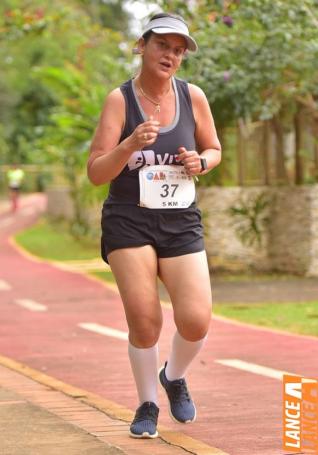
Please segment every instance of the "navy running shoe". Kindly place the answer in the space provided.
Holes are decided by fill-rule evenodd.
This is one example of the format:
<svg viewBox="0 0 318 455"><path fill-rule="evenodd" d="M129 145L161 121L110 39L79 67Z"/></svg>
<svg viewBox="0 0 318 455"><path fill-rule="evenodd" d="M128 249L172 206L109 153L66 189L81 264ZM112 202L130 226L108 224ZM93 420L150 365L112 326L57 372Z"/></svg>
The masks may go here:
<svg viewBox="0 0 318 455"><path fill-rule="evenodd" d="M157 422L159 413L159 409L154 402L144 402L137 410L133 421L130 427L130 436L136 438L155 438L158 436L157 427Z"/></svg>
<svg viewBox="0 0 318 455"><path fill-rule="evenodd" d="M166 378L165 369L167 365L167 361L159 373L159 380L162 386L165 390L167 394L169 400L170 408L170 415L173 420L179 423L189 423L195 421L196 417L196 409L194 404L188 391L186 382L184 378L179 379L170 381Z"/></svg>

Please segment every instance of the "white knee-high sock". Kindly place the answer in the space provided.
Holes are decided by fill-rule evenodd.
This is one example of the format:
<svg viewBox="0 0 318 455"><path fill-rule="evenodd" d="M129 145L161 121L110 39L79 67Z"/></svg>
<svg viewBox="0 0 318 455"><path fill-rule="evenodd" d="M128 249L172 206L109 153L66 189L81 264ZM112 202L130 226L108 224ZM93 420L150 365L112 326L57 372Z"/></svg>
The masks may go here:
<svg viewBox="0 0 318 455"><path fill-rule="evenodd" d="M158 405L158 398L157 387L158 377L157 379L158 371L158 343L149 348L138 348L134 346L129 341L128 348L128 352L133 373L136 385L140 403L140 405L148 400Z"/></svg>
<svg viewBox="0 0 318 455"><path fill-rule="evenodd" d="M168 359L167 366L165 372L167 379L171 381L177 379L183 378L189 365L201 349L207 337L207 334L203 339L196 341L188 341L183 338L177 330L173 338L171 351Z"/></svg>

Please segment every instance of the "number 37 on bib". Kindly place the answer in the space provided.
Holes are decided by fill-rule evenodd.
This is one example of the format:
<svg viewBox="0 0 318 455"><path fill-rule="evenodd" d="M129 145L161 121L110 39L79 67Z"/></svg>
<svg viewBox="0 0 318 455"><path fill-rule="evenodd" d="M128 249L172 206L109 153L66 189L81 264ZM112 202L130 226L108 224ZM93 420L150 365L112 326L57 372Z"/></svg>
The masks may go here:
<svg viewBox="0 0 318 455"><path fill-rule="evenodd" d="M195 185L192 177L187 174L183 166L171 165L155 165L153 166L146 166L139 171L140 197L140 206L153 209L170 208L186 208L190 206L195 199Z"/></svg>

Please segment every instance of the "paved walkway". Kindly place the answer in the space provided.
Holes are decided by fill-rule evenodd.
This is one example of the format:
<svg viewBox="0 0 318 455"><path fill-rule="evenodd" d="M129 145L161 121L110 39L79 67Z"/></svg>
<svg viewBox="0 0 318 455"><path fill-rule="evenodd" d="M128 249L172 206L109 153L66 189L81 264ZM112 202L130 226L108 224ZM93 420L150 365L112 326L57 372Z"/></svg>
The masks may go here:
<svg viewBox="0 0 318 455"><path fill-rule="evenodd" d="M75 455L123 455L123 451L103 440L103 431L117 432L126 430L127 425L114 421L95 409L65 396L62 392L55 391L0 365L0 419L2 423L1 440L1 455L56 455L60 454Z"/></svg>
<svg viewBox="0 0 318 455"><path fill-rule="evenodd" d="M246 279L231 281L216 275L212 280L213 296L214 302L221 303L267 303L271 302L276 303L301 303L311 301L318 301L318 277L313 278L309 278L293 276L279 276L275 278L267 277L253 277L248 280Z"/></svg>
<svg viewBox="0 0 318 455"><path fill-rule="evenodd" d="M289 335L233 323L214 317L206 346L195 361L187 378L198 409L198 420L193 424L184 426L173 423L168 416L166 399L160 390L160 439L152 441L135 441L127 436L127 425L136 406L136 393L127 358L127 329L119 294L99 281L78 273L62 270L44 261L34 261L22 254L8 239L13 232L33 223L45 206L45 201L40 196L34 195L25 200L21 211L13 218L7 214L0 217L0 308L2 321L0 335L0 385L6 398L12 394L9 401L26 401L25 408L41 407L36 411L53 414L55 425L67 426L63 431L76 431L78 435L74 440L85 436L86 444L101 442L105 444L104 451L115 447L127 454L171 454L176 453L250 455L281 455L281 384L282 370L310 377L318 377L318 339ZM174 329L173 316L170 307L164 307L164 325L160 342L160 356L162 362L166 359ZM91 409L83 411L91 415L92 409L99 409L92 421L75 415L69 419L72 409L84 405ZM50 404L48 397L60 394L69 401L61 403L63 413L56 412L60 405ZM15 386L16 381L7 376L12 373L32 383ZM45 388L43 402L37 401L42 392L32 388L38 383ZM24 455L24 451L10 452L18 441L17 437L5 455ZM36 439L36 428L28 427L27 433ZM102 435L95 434L97 421L101 426ZM60 446L58 451L46 453L61 454ZM86 426L77 425L82 419ZM46 432L51 433L49 422ZM5 438L1 432L0 443ZM120 430L113 430L118 423Z"/></svg>
<svg viewBox="0 0 318 455"><path fill-rule="evenodd" d="M156 454L161 455L184 455L188 452L178 444L187 444L189 449L203 449L203 453L220 455L224 452L216 450L207 451L209 447L190 438L186 441L183 435L172 432L161 426L160 431L161 437L152 441L140 441L127 437L129 426L127 422L131 420L133 412L86 391L73 387L5 357L0 356L0 421L6 422L1 435L1 455L58 455L62 454L73 455L137 455L141 454L150 455Z"/></svg>

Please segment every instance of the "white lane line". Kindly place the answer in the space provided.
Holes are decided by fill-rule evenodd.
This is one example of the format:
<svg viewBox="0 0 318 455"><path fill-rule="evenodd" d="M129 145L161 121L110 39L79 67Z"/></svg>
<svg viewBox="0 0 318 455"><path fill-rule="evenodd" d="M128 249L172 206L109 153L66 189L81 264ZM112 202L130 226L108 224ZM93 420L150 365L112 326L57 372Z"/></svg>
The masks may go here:
<svg viewBox="0 0 318 455"><path fill-rule="evenodd" d="M0 291L2 291L11 290L12 288L6 281L2 280L0 280Z"/></svg>
<svg viewBox="0 0 318 455"><path fill-rule="evenodd" d="M17 299L16 298L15 303L31 311L40 312L42 312L47 311L47 307L45 305L41 304L29 299Z"/></svg>
<svg viewBox="0 0 318 455"><path fill-rule="evenodd" d="M128 338L128 333L123 331L121 331L95 323L82 323L78 324L78 326L86 330L87 330L103 335L117 338L123 340L127 340Z"/></svg>
<svg viewBox="0 0 318 455"><path fill-rule="evenodd" d="M218 360L215 360L216 363L242 370L252 373L268 377L275 379L282 380L284 374L295 375L294 373L286 372L288 371L279 370L260 365L248 362L243 361L238 359L222 359Z"/></svg>

